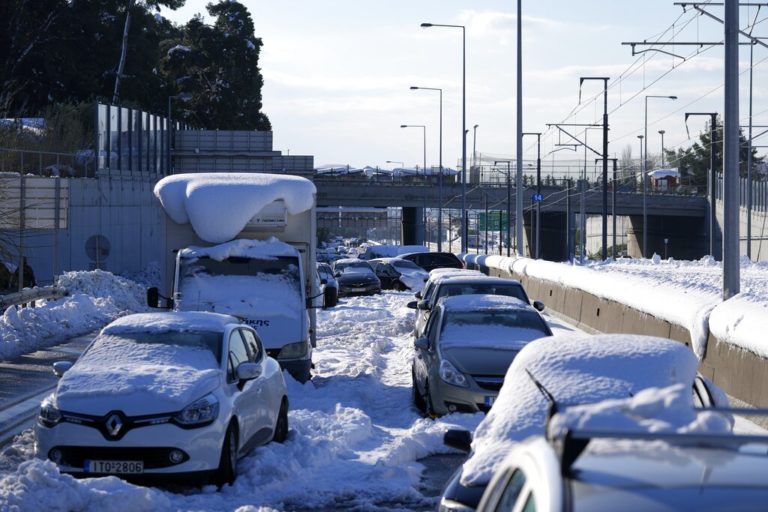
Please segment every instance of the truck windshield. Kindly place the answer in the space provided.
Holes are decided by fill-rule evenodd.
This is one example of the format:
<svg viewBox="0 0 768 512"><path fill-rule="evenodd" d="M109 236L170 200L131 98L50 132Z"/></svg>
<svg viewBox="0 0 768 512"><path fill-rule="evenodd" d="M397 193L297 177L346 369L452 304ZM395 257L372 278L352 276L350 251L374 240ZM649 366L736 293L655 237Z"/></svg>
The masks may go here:
<svg viewBox="0 0 768 512"><path fill-rule="evenodd" d="M298 256L285 256L269 258L230 257L220 262L205 256L197 258L182 258L180 263L179 288L180 295L179 308L183 310L193 310L214 311L248 317L253 316L254 311L268 313L277 308L287 315L292 310L300 311L303 304Z"/></svg>

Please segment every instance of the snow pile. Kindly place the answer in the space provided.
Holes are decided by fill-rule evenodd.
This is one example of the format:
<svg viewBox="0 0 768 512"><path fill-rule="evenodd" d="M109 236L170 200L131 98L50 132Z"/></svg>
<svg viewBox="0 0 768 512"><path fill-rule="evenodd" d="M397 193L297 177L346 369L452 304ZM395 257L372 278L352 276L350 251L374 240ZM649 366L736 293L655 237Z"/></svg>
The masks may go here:
<svg viewBox="0 0 768 512"><path fill-rule="evenodd" d="M640 390L652 387L662 388L676 384L691 387L696 374L698 360L692 352L682 344L667 339L633 335L601 335L597 336L559 336L539 339L530 343L518 353L506 374L504 384L492 409L474 432L473 451L465 465L461 483L469 485L486 483L509 450L517 443L530 436L543 434L549 404L530 376L536 378L562 406L590 403L612 398L626 398L637 394Z"/></svg>
<svg viewBox="0 0 768 512"><path fill-rule="evenodd" d="M186 258L197 258L206 256L218 261L222 261L233 256L263 259L274 258L286 256L299 256L298 250L292 246L273 237L266 240L239 239L209 247L203 247L191 246L182 250L181 255Z"/></svg>
<svg viewBox="0 0 768 512"><path fill-rule="evenodd" d="M310 209L314 206L316 188L312 182L304 178L286 175L243 173L197 173L193 174L179 174L165 177L155 185L154 193L171 219L178 224L190 223L196 234L202 239L211 243L220 243L231 240L241 232L249 221L271 203L282 199L289 214L294 215Z"/></svg>
<svg viewBox="0 0 768 512"><path fill-rule="evenodd" d="M70 338L87 333L100 328L114 319L127 313L147 310L144 304L145 289L136 283L104 271L97 270L88 272L67 272L59 277L59 285L69 291L69 296L51 301L37 301L36 308L23 308L9 307L0 318L0 358L7 359L35 349L50 346Z"/></svg>
<svg viewBox="0 0 768 512"><path fill-rule="evenodd" d="M728 417L711 411L699 412L695 410L690 386L682 383L664 388L649 388L641 391L631 398L607 400L593 404L570 407L555 415L549 422L547 435L555 438L564 436L567 430L585 430L635 432L719 433L724 434L732 432L732 423Z"/></svg>

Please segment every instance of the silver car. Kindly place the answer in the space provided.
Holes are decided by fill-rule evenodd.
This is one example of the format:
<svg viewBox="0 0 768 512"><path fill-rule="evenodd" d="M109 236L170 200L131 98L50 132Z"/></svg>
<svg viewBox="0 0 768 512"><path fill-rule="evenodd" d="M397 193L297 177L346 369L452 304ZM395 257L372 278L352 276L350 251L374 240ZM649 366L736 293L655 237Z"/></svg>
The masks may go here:
<svg viewBox="0 0 768 512"><path fill-rule="evenodd" d="M439 302L429 318L424 335L416 339L412 373L414 404L428 415L439 415L455 412L470 412L487 411L495 400L502 385L509 366L518 352L532 340L553 334L538 312L526 303L514 297L486 295L465 295L445 298Z"/></svg>
<svg viewBox="0 0 768 512"><path fill-rule="evenodd" d="M765 476L768 471L768 437L713 434L631 434L624 440L621 432L609 432L586 436L576 430L563 439L549 440L540 436L529 439L513 449L497 471L479 503L478 512L547 511L583 511L598 512L619 510L626 512L704 510L713 511L764 511L768 502L768 485Z"/></svg>

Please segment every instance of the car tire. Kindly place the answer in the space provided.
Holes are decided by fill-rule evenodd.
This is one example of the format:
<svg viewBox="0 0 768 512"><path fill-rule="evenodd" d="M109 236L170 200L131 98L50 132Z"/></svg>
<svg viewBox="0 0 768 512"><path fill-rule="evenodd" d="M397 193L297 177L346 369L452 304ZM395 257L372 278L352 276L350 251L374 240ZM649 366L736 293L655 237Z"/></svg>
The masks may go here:
<svg viewBox="0 0 768 512"><path fill-rule="evenodd" d="M429 381L425 381L425 399L424 397L425 404L425 415L430 418L436 418L439 416L435 412L433 404L429 387Z"/></svg>
<svg viewBox="0 0 768 512"><path fill-rule="evenodd" d="M424 398L420 393L417 386L415 375L415 370L412 369L412 396L413 402L416 408L422 413L426 413L426 404Z"/></svg>
<svg viewBox="0 0 768 512"><path fill-rule="evenodd" d="M220 488L227 484L233 484L236 478L237 451L238 439L237 429L234 423L230 423L225 435L224 441L222 447L219 466L215 472L212 482Z"/></svg>
<svg viewBox="0 0 768 512"><path fill-rule="evenodd" d="M281 404L273 435L273 441L283 444L287 438L289 428L288 417L288 404L286 399L284 398Z"/></svg>

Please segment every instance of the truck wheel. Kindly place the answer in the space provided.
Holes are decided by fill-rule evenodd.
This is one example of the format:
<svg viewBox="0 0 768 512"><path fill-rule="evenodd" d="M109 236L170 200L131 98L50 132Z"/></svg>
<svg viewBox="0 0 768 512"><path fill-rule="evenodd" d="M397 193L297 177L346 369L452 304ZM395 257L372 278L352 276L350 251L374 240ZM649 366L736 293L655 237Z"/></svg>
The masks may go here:
<svg viewBox="0 0 768 512"><path fill-rule="evenodd" d="M213 477L213 483L220 488L227 484L231 484L235 481L236 475L237 453L238 439L237 430L233 422L230 424L226 432L221 452L219 467L217 469Z"/></svg>

